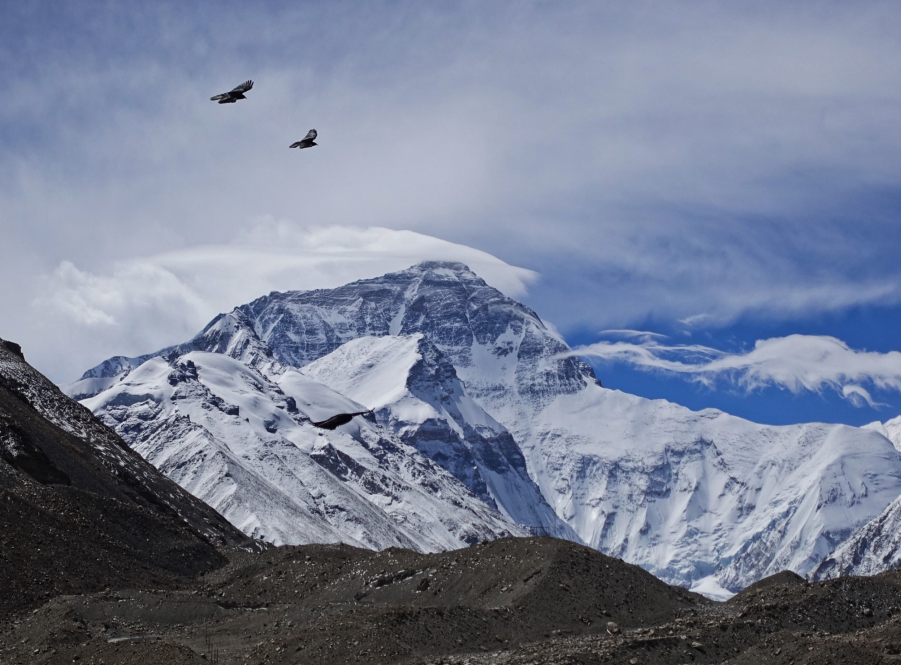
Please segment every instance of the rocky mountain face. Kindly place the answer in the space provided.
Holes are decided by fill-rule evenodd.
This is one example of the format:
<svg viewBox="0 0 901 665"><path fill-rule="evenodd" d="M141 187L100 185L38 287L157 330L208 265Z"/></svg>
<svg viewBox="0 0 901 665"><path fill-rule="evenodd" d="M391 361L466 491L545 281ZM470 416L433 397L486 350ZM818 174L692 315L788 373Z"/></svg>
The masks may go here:
<svg viewBox="0 0 901 665"><path fill-rule="evenodd" d="M212 570L225 563L219 546L257 548L255 544L214 511L173 482L138 455L85 408L69 398L26 362L18 345L0 339L0 589L0 614L32 606L55 594L96 591L108 585L154 584L161 588L176 585L200 573Z"/></svg>
<svg viewBox="0 0 901 665"><path fill-rule="evenodd" d="M878 516L865 524L824 559L813 572L812 577L816 579L833 579L838 577L851 575L860 576L872 575L901 567L901 497L894 501Z"/></svg>
<svg viewBox="0 0 901 665"><path fill-rule="evenodd" d="M68 390L79 395L99 394L85 402L139 450L148 432L157 432L156 465L186 440L217 440L222 456L250 438L261 457L277 444L259 433L268 415L244 421L244 405L227 432L211 421L228 422L220 410L207 422L195 408L189 422L203 427L190 437L176 431L175 403L188 404L156 390L164 375L197 351L239 362L224 374L251 371L258 380L284 387L284 381L312 381L339 397L374 410L374 421L359 426L408 449L460 483L485 509L497 508L503 518L579 539L597 549L640 565L665 580L714 595L728 595L763 577L787 568L807 575L854 532L879 515L901 492L901 455L881 432L834 425L763 426L712 410L700 412L603 388L588 365L571 355L566 343L531 310L489 286L462 264L427 262L403 271L329 290L273 293L218 317L191 342L159 352L155 360L123 359L94 368ZM287 494L316 493L311 475ZM197 463L195 471L180 480L188 487L211 465ZM151 363L169 363L152 377L139 373ZM348 441L344 451L350 460L365 453ZM209 492L200 494L229 516L228 509ZM340 522L329 522L347 543L348 532ZM137 397L152 395L151 404L142 412ZM237 405L237 396L216 392L223 401ZM184 465L176 462L167 472L177 477ZM293 448L313 452L313 444L297 443ZM337 448L331 433L318 439ZM360 443L363 434L338 433ZM195 367L213 362L197 355ZM318 388L304 393L311 404ZM253 514L263 516L269 508L261 505ZM115 409L133 409L122 419Z"/></svg>
<svg viewBox="0 0 901 665"><path fill-rule="evenodd" d="M525 414L535 411L560 395L577 393L587 385L600 385L591 368L578 358L560 356L570 350L563 340L543 323L535 312L488 286L481 278L460 263L426 262L404 271L353 283L335 289L300 292L273 293L236 309L234 314L244 316L277 359L289 366L302 367L324 356L348 341L365 336L407 335L420 333L447 357L472 397L481 403L508 402L512 393Z"/></svg>
<svg viewBox="0 0 901 665"><path fill-rule="evenodd" d="M529 475L525 459L509 431L486 412L468 394L448 358L420 333L407 336L364 337L351 341L303 368L303 373L373 410L377 422L450 472L486 503L502 512L517 524L527 525L566 539L578 540L576 534L556 516Z"/></svg>
<svg viewBox="0 0 901 665"><path fill-rule="evenodd" d="M269 375L223 353L170 351L167 355L151 358L101 393L83 403L125 438L136 451L183 487L215 508L246 534L278 544L343 542L378 549L394 546L429 552L524 532L471 493L462 483L386 429L361 417L336 431L326 433L310 425L335 413L365 411L364 407L288 367Z"/></svg>

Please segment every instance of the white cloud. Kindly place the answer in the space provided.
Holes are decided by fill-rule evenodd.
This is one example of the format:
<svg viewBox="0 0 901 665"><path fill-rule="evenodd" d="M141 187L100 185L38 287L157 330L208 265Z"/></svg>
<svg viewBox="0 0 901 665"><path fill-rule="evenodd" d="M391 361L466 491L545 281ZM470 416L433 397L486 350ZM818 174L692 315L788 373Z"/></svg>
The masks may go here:
<svg viewBox="0 0 901 665"><path fill-rule="evenodd" d="M865 404L872 408L887 406L886 404L875 402L868 391L864 387L857 385L850 384L842 386L842 395L856 406L862 406Z"/></svg>
<svg viewBox="0 0 901 665"><path fill-rule="evenodd" d="M728 353L702 345L664 345L649 337L640 343L624 342L600 342L574 349L572 355L594 357L613 362L624 362L643 369L660 371L685 376L713 387L719 381L725 381L749 391L772 386L783 388L793 392L834 390L856 405L878 406L864 384L883 390L901 392L901 353L894 351L885 353L854 350L840 340L830 336L791 335L757 341L753 349L745 353Z"/></svg>
<svg viewBox="0 0 901 665"><path fill-rule="evenodd" d="M124 261L116 264L109 274L95 274L81 269L65 260L49 275L42 279L37 296L32 302L29 314L30 334L21 340L32 362L49 367L54 379L58 372L71 379L78 372L88 368L87 360L119 353L148 352L165 345L165 340L186 339L198 329L198 323L212 317L211 304L204 294L188 285L176 275L151 261ZM39 344L49 337L54 343Z"/></svg>
<svg viewBox="0 0 901 665"><path fill-rule="evenodd" d="M385 4L311 3L260 8L236 3L215 12L188 4L147 3L145 8L111 6L101 13L71 2L52 12L9 12L0 26L0 63L8 102L0 111L0 334L30 341L33 359L58 358L62 327L25 321L37 281L68 261L83 274L56 275L57 308L72 306L110 331L127 328L130 304L104 301L104 279L128 280L138 263L166 270L181 282L167 311L202 311L226 289L250 298L290 279L293 264L274 243L247 241L239 258L226 245L250 220L265 214L310 228L401 228L476 248L540 272L544 280L531 291L528 304L565 331L677 322L706 330L743 317L788 319L865 304L896 305L901 301L901 277L896 256L901 237L892 197L901 187L901 42L901 7L891 3L829 3L812 12L806 3L635 3L515 3ZM365 266L347 236L337 239L342 261L302 263L310 284L320 285ZM208 97L251 76L257 84L246 102L220 108ZM132 327L137 339L111 338L109 353L143 346L153 322ZM320 130L319 148L298 153L286 147L313 126ZM221 259L251 264L240 279L216 267ZM183 315L176 314L170 338L181 335ZM49 361L41 367L57 377L63 366ZM313 251L313 231L296 252ZM330 238L315 249L327 256Z"/></svg>
<svg viewBox="0 0 901 665"><path fill-rule="evenodd" d="M598 332L600 336L606 336L615 337L648 339L653 338L664 339L669 336L653 332L628 329L609 329Z"/></svg>
<svg viewBox="0 0 901 665"><path fill-rule="evenodd" d="M118 261L107 274L95 274L64 260L42 283L42 289L31 306L35 327L52 322L59 343L45 348L25 346L38 362L54 368L56 378L70 379L99 361L114 354L137 355L188 339L215 315L273 291L326 288L403 269L426 259L464 262L490 284L511 296L522 296L537 274L508 264L484 252L419 233L378 228L330 227L305 229L281 220L261 219L231 244L203 245L155 255Z"/></svg>

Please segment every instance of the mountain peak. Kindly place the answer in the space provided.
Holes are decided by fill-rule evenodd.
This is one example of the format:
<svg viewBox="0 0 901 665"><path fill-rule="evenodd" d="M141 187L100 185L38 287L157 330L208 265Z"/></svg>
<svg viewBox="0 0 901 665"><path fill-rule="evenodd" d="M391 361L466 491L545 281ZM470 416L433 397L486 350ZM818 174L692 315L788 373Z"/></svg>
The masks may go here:
<svg viewBox="0 0 901 665"><path fill-rule="evenodd" d="M453 282L464 283L478 287L491 288L484 280L467 265L461 262L434 260L436 261L423 261L404 270L382 276L373 280L362 280L358 283L376 282L387 280L404 282L408 280L412 282L440 284L446 286Z"/></svg>
<svg viewBox="0 0 901 665"><path fill-rule="evenodd" d="M479 277L467 265L461 262L445 261L423 261L407 269L421 272L450 271L457 274L465 274L468 276Z"/></svg>

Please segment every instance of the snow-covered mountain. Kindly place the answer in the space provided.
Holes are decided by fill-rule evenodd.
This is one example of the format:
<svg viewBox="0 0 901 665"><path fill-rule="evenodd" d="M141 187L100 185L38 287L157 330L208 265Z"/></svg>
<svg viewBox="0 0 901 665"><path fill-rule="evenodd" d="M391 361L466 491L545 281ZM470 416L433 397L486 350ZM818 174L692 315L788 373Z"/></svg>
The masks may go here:
<svg viewBox="0 0 901 665"><path fill-rule="evenodd" d="M863 426L863 429L871 430L879 433L888 438L899 451L901 451L901 415L883 423L878 421Z"/></svg>
<svg viewBox="0 0 901 665"><path fill-rule="evenodd" d="M323 383L373 410L378 422L453 474L490 506L498 509L518 524L536 527L567 539L578 540L576 534L557 517L529 476L525 459L509 431L486 412L469 396L448 359L420 333L407 336L364 337L347 342L331 353L302 368L304 374Z"/></svg>
<svg viewBox="0 0 901 665"><path fill-rule="evenodd" d="M901 567L901 496L888 506L881 514L858 529L852 536L842 543L820 563L810 576L816 579L829 579L847 575L866 576Z"/></svg>
<svg viewBox="0 0 901 665"><path fill-rule="evenodd" d="M737 591L757 579L787 569L806 575L837 545L889 503L901 490L901 457L884 437L851 427L814 424L783 427L762 426L712 410L696 412L665 402L646 400L619 392L588 388L575 398L557 400L536 419L527 455L535 464L543 490L559 497L555 507L591 546L639 564L665 580L679 581L711 595Z"/></svg>
<svg viewBox="0 0 901 665"><path fill-rule="evenodd" d="M271 378L224 354L191 351L150 358L106 390L82 402L126 440L135 450L174 481L216 509L245 533L276 543L342 542L379 549L396 545L430 552L522 532L463 487L455 478L399 440L393 433L361 419L323 437L309 422L339 412L366 410L359 405L290 368Z"/></svg>
<svg viewBox="0 0 901 665"><path fill-rule="evenodd" d="M108 406L122 382L138 397L151 378L139 374L145 365L202 351L230 357L261 380L284 388L282 376L302 377L376 411L373 426L449 472L489 509L493 507L521 524L540 526L563 535L570 529L588 545L642 566L667 581L716 594L738 590L764 576L789 568L807 575L838 545L884 510L901 492L901 455L880 432L836 425L763 426L713 410L695 412L664 401L653 401L603 388L588 364L570 355L566 343L530 309L492 288L462 264L427 262L403 271L329 290L273 293L218 317L191 342L158 352L156 360L114 359L88 373L68 390L81 396L104 390L86 403L142 452L141 432L160 428L158 460L186 438L169 425L174 407L118 420ZM257 425L236 415L232 429L204 424L226 448L233 437L243 441ZM275 444L263 437L255 447L260 453ZM220 408L211 420L227 422ZM197 462L196 476L210 465ZM195 365L212 362L196 355ZM169 397L153 403L176 404ZM349 447L349 457L363 452ZM228 509L213 503L227 517Z"/></svg>
<svg viewBox="0 0 901 665"><path fill-rule="evenodd" d="M814 571L813 576L818 579L826 579L847 575L871 575L887 570L901 567L901 497L898 497L879 515L864 525L832 552ZM862 428L881 433L893 443L897 450L901 450L901 416L885 422L874 422Z"/></svg>

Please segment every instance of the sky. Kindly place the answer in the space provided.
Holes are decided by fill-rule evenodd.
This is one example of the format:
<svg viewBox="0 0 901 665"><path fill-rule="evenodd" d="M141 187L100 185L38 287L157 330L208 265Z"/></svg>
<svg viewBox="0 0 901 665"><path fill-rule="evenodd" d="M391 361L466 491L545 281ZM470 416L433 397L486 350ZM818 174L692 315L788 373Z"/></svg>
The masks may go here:
<svg viewBox="0 0 901 665"><path fill-rule="evenodd" d="M0 335L23 344L27 359L56 382L70 381L110 355L135 355L188 339L216 314L271 291L335 286L431 259L461 260L552 323L608 386L699 408L714 407L769 424L819 420L859 425L901 414L901 264L901 41L901 6L893 2L438 2L80 3L38 1L0 4ZM208 99L249 78L256 82L247 100L221 107ZM318 147L300 152L287 147L316 127Z"/></svg>

